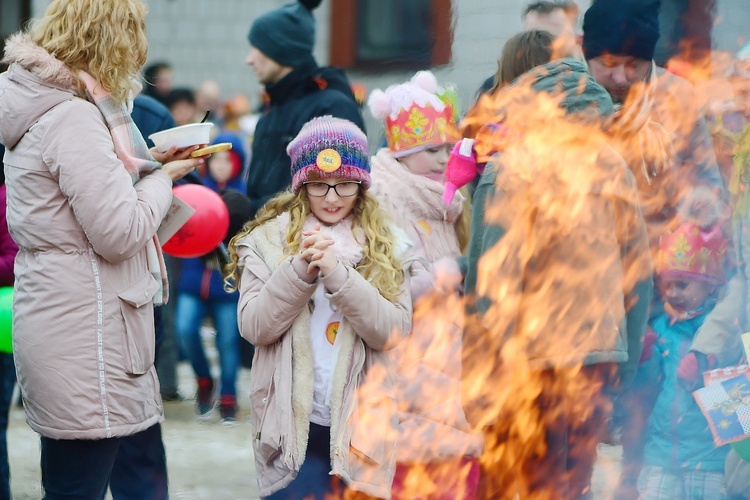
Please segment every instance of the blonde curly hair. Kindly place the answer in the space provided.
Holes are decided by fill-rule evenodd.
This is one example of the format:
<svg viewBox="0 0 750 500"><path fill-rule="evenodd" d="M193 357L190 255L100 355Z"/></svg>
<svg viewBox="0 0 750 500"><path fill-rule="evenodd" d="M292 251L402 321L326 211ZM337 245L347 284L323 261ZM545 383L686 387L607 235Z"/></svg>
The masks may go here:
<svg viewBox="0 0 750 500"><path fill-rule="evenodd" d="M404 274L399 260L395 254L395 236L392 230L392 222L373 196L364 191L359 194L352 211L353 217L352 229L362 228L366 241L363 257L355 269L364 277L389 301L394 302L401 293L400 288L404 281ZM310 204L303 189L296 194L289 190L272 199L260 210L255 219L248 222L239 233L232 238L229 245L230 261L225 270L225 288L229 291L238 290L241 274L238 264L237 243L256 228L285 212L289 213L290 221L286 230L284 256L295 256L300 250L303 224L310 211Z"/></svg>
<svg viewBox="0 0 750 500"><path fill-rule="evenodd" d="M87 71L110 93L115 101L121 104L126 102L132 89L131 80L137 76L147 57L147 44L145 24L146 6L141 0L53 0L42 18L31 23L29 31L33 41L67 65L75 76L77 70ZM78 90L83 96L84 88L83 83L78 81Z"/></svg>

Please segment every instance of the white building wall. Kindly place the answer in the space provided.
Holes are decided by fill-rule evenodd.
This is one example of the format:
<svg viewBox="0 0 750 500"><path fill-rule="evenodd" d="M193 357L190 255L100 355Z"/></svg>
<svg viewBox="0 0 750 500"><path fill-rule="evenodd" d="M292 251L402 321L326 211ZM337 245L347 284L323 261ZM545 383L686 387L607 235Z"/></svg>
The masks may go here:
<svg viewBox="0 0 750 500"><path fill-rule="evenodd" d="M227 98L239 92L245 93L255 106L260 90L252 71L244 62L250 47L246 37L254 18L290 0L146 0L149 10L147 25L150 51L149 62L166 60L174 67L175 85L195 87L206 79L216 80L222 87L223 96ZM505 41L522 28L521 13L528 0L453 0L454 34L451 64L434 69L439 82L454 84L458 88L461 110L465 111L471 103L479 85L496 71L496 62ZM750 38L750 0L718 0L717 18L714 30L715 48L734 53ZM329 0L324 0L315 13L317 28L316 58L321 65L328 64L331 5ZM364 83L369 91L408 79L413 72L393 71L380 73L349 71L352 81ZM372 146L378 142L382 128L365 109L364 113ZM34 16L41 15L50 0L32 0ZM582 13L589 6L590 0L579 0Z"/></svg>

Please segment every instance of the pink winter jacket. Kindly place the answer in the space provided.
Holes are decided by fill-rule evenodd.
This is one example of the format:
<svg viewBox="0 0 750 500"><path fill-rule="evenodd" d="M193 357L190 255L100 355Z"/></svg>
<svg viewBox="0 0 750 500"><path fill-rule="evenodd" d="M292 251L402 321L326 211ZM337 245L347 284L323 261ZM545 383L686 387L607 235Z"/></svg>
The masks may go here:
<svg viewBox="0 0 750 500"><path fill-rule="evenodd" d="M397 448L397 461L406 463L444 461L466 456L479 457L483 447L482 434L471 429L464 415L461 402L461 342L463 319L463 307L457 294L441 297L427 294L424 301L416 303L414 325L407 340L397 347L398 366L399 440ZM431 265L441 259L458 257L460 253L455 227L462 212L464 197L458 192L448 208L442 204L443 187L439 182L413 174L402 164L393 158L391 151L384 147L372 160L372 191L400 228L406 231L415 244L417 254L422 257ZM412 284L412 296L421 296L433 286L428 272L426 279L415 278ZM419 313L423 306L428 313Z"/></svg>
<svg viewBox="0 0 750 500"><path fill-rule="evenodd" d="M309 334L311 313L309 303L317 286L303 281L292 266L292 258L284 256L285 217L281 216L258 227L237 243L241 276L238 321L242 336L256 346L251 373L251 419L256 466L261 496L266 496L284 488L295 478L305 458L313 398L313 364ZM395 372L389 351L411 327L411 300L409 292L409 262L402 258L406 270L402 293L396 303L389 302L357 272L342 265L324 281L338 276L341 286L326 298L344 314L337 335L340 351L332 376L331 425L331 441L332 473L341 477L353 488L376 497L389 498L391 484L395 471L394 450L396 438Z"/></svg>
<svg viewBox="0 0 750 500"><path fill-rule="evenodd" d="M4 158L7 187L7 217L10 233L18 245L13 318L14 356L28 423L37 432L53 439L97 439L134 434L154 425L164 418L156 372L153 365L155 351L152 298L159 287L147 268L146 244L152 238L171 203L171 179L158 170L135 185L115 153L111 136L98 108L76 94L73 78L60 62L24 36L14 35L5 47L11 68L0 77L0 141L8 148Z"/></svg>

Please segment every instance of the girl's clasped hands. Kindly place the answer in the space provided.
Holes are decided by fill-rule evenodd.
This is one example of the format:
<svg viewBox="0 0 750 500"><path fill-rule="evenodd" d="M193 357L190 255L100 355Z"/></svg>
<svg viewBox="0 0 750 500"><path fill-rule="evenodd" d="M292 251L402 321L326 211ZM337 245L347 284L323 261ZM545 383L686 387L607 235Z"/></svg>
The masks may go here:
<svg viewBox="0 0 750 500"><path fill-rule="evenodd" d="M302 236L300 258L308 263L307 272L308 276L312 281L316 277L324 277L332 273L338 265L338 260L334 251L330 248L335 242L330 236L320 231L320 224L316 224L315 230L303 231Z"/></svg>

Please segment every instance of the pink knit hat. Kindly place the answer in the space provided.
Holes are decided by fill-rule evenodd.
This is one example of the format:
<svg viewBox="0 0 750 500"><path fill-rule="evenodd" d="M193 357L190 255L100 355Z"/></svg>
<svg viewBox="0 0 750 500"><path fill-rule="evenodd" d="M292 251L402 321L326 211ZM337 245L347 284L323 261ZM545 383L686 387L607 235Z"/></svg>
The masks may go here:
<svg viewBox="0 0 750 500"><path fill-rule="evenodd" d="M365 189L370 185L369 151L366 136L355 124L347 120L328 116L314 118L306 123L287 147L287 154L291 157L292 187L296 194L305 182L309 181L313 172L320 179L343 178L360 181Z"/></svg>

